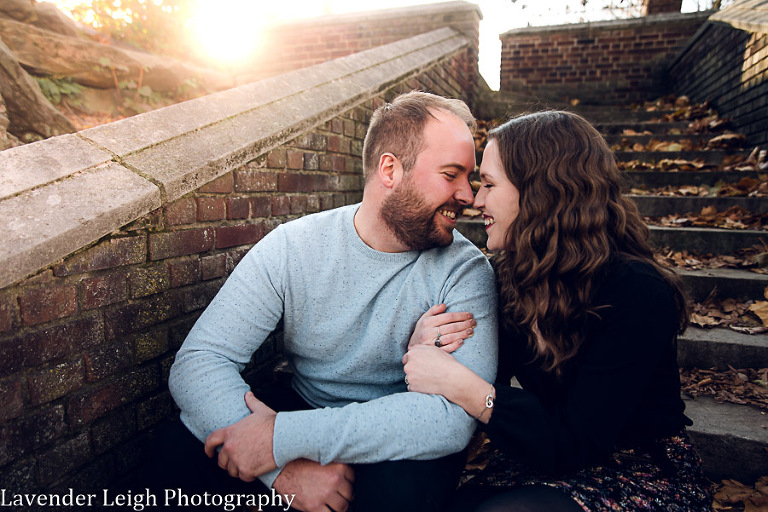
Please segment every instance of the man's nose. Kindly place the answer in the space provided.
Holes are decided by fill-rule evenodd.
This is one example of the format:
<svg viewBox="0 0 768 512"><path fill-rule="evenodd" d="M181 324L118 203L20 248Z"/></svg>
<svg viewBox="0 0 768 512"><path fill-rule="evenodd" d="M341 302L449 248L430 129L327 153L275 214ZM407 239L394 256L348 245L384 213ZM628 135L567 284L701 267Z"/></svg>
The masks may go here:
<svg viewBox="0 0 768 512"><path fill-rule="evenodd" d="M457 201L466 206L471 205L474 200L474 196L470 185L468 179L462 181L462 183L459 188L456 192L454 196Z"/></svg>

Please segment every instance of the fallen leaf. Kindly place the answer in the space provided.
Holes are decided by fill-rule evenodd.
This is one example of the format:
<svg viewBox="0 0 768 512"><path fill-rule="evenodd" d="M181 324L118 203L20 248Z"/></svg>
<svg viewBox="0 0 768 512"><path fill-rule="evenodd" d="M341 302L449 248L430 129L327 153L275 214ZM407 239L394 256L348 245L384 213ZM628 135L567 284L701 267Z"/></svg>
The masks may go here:
<svg viewBox="0 0 768 512"><path fill-rule="evenodd" d="M761 322L764 327L768 327L768 301L757 301L750 306L749 310L760 318Z"/></svg>

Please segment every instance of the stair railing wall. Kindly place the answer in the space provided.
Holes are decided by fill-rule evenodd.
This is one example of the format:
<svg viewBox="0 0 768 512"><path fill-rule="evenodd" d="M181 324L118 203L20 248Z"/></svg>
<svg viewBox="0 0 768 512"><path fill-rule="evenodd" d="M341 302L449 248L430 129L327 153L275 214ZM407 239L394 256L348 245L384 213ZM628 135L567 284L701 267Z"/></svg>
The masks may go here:
<svg viewBox="0 0 768 512"><path fill-rule="evenodd" d="M733 128L745 134L753 145L763 145L768 144L768 6L762 6L753 1L746 1L727 8L713 15L699 31L671 66L670 73L676 94L685 94L698 103L707 101L724 117L732 120Z"/></svg>

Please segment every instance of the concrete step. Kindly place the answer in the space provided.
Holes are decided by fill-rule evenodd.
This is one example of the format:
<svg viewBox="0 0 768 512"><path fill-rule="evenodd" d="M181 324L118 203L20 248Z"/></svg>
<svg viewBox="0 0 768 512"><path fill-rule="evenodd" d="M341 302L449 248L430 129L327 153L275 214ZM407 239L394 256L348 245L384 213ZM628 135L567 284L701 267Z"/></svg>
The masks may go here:
<svg viewBox="0 0 768 512"><path fill-rule="evenodd" d="M763 242L768 242L768 231L746 230L731 230L711 228L697 228L687 227L677 228L658 226L650 226L650 243L656 248L667 248L675 250L686 250L697 253L730 254L736 249L747 248ZM484 247L487 240L483 220L479 218L459 218L455 229L479 247Z"/></svg>
<svg viewBox="0 0 768 512"><path fill-rule="evenodd" d="M567 105L561 105L561 109L577 113L595 125L612 124L626 124L630 123L635 124L658 124L658 121L665 115L671 115L675 111L647 111L643 109L633 109L621 106L613 106L579 105L575 106Z"/></svg>
<svg viewBox="0 0 768 512"><path fill-rule="evenodd" d="M707 197L685 196L664 196L627 194L636 204L642 215L652 217L659 217L673 214L698 213L705 207L715 207L719 213L732 207L736 206L755 213L768 213L768 197Z"/></svg>
<svg viewBox="0 0 768 512"><path fill-rule="evenodd" d="M715 186L718 182L729 183L737 183L743 178L757 178L759 173L755 171L692 171L680 172L674 171L670 172L650 171L625 171L624 175L630 187L643 188L652 188L668 186L699 186L703 185L710 186Z"/></svg>
<svg viewBox="0 0 768 512"><path fill-rule="evenodd" d="M613 134L604 136L610 146L619 145L627 145L630 147L636 144L646 145L653 140L661 142L679 142L685 140L690 141L690 143L697 147L704 148L710 139L714 138L715 134L666 134L636 135Z"/></svg>
<svg viewBox="0 0 768 512"><path fill-rule="evenodd" d="M666 151L616 151L614 152L618 161L625 162L636 160L644 162L657 162L667 159L679 159L691 161L699 160L710 165L723 165L726 159L741 155L748 157L748 151L742 150L709 150L707 151L682 151L678 152Z"/></svg>
<svg viewBox="0 0 768 512"><path fill-rule="evenodd" d="M748 230L732 230L709 228L650 226L650 244L657 248L668 248L676 250L686 250L697 253L724 254L732 254L736 249L747 248L768 241L768 231Z"/></svg>
<svg viewBox="0 0 768 512"><path fill-rule="evenodd" d="M615 121L613 122L602 122L594 123L594 125L603 135L622 134L624 130L629 129L638 132L648 131L654 134L664 134L672 132L679 134L685 134L689 126L689 122L685 121L675 122L628 122Z"/></svg>
<svg viewBox="0 0 768 512"><path fill-rule="evenodd" d="M688 429L693 442L703 461L703 468L706 475L714 481L730 478L750 484L768 473L768 416L755 407L728 403L717 404L713 399L706 397L685 399L687 416L693 420L693 425Z"/></svg>
<svg viewBox="0 0 768 512"><path fill-rule="evenodd" d="M697 270L677 269L678 274L682 277L686 290L693 301L702 302L710 296L722 299L730 298L738 300L764 300L765 291L768 287L768 274L762 274L740 269L707 269Z"/></svg>
<svg viewBox="0 0 768 512"><path fill-rule="evenodd" d="M719 371L725 371L730 366L734 368L768 368L768 334L753 335L740 333L728 328L719 327L706 329L690 326L678 340L678 364L684 369L697 368L706 369L715 368Z"/></svg>

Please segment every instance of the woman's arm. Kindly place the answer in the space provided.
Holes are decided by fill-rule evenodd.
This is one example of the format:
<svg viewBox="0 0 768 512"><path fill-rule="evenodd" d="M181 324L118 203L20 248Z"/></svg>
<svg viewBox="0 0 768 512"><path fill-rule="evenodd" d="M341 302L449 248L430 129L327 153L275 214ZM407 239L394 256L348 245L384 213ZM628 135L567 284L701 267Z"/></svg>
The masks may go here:
<svg viewBox="0 0 768 512"><path fill-rule="evenodd" d="M493 405L495 398L495 391L492 385L456 360L452 355L434 346L422 344L412 347L403 357L404 368L407 378L409 391L441 395L461 407L471 416L484 423L488 422L493 411Z"/></svg>

